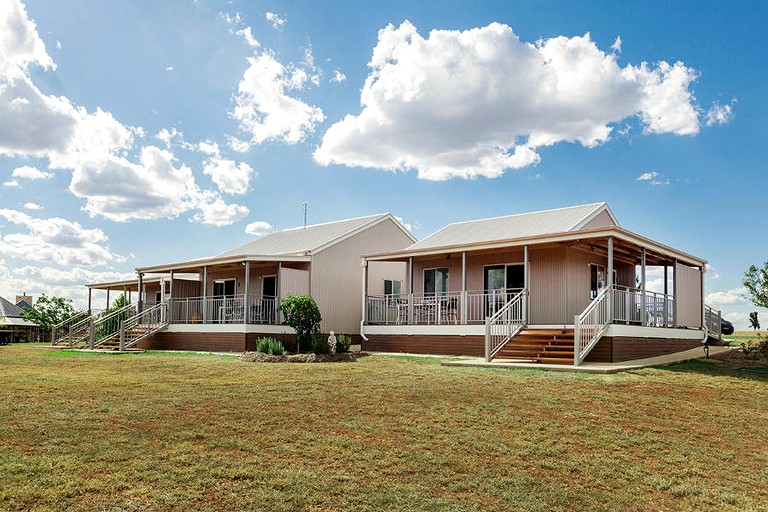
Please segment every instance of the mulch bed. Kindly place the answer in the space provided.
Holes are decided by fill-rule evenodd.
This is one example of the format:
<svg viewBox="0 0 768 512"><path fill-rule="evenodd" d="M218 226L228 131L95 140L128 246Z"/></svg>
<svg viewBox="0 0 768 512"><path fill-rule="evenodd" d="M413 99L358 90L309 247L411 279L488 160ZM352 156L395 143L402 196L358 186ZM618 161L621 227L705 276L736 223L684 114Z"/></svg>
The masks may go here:
<svg viewBox="0 0 768 512"><path fill-rule="evenodd" d="M245 352L240 357L241 361L250 362L281 363L312 363L335 362L350 362L362 357L369 355L364 352L357 352L317 355L312 353L306 354L285 354L278 356L255 352Z"/></svg>
<svg viewBox="0 0 768 512"><path fill-rule="evenodd" d="M713 361L720 366L731 368L751 368L768 367L768 358L759 357L745 354L741 349L736 349L710 355L709 360Z"/></svg>

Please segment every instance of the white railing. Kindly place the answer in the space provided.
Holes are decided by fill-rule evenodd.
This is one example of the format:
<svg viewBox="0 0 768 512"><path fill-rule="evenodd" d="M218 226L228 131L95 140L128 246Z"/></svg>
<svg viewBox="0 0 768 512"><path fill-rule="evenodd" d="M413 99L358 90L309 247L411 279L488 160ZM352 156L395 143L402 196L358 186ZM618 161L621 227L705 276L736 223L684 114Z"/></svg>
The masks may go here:
<svg viewBox="0 0 768 512"><path fill-rule="evenodd" d="M83 320L88 318L88 310L80 310L65 320L53 326L51 330L51 344L54 346L63 341L68 340L68 345L72 346L72 341L71 337L72 333L72 327Z"/></svg>
<svg viewBox="0 0 768 512"><path fill-rule="evenodd" d="M650 291L643 292L642 290L622 286L614 285L613 296L613 318L615 322L640 325L662 327L675 327L675 301L674 296Z"/></svg>
<svg viewBox="0 0 768 512"><path fill-rule="evenodd" d="M205 298L201 297L175 298L171 300L170 322L176 324L241 324L245 323L256 324L276 324L278 320L277 309L280 302L276 296L249 295L247 301L243 294L227 297L217 296Z"/></svg>
<svg viewBox="0 0 768 512"><path fill-rule="evenodd" d="M527 307L526 302L527 294L527 290L523 289L515 295L502 307L491 316L487 317L485 323L486 330L485 335L485 356L486 362L490 362L492 359L505 344L524 328L527 322Z"/></svg>
<svg viewBox="0 0 768 512"><path fill-rule="evenodd" d="M436 293L428 294L367 295L366 300L366 323L373 325L429 325L484 324L486 319L504 307L521 289L503 289L499 290Z"/></svg>
<svg viewBox="0 0 768 512"><path fill-rule="evenodd" d="M723 339L722 338L721 310L716 310L705 304L704 311L704 326L708 335L705 341L711 336L719 340Z"/></svg>
<svg viewBox="0 0 768 512"><path fill-rule="evenodd" d="M574 365L580 365L592 349L596 345L607 329L611 322L611 287L607 287L602 290L580 315L576 315L574 319Z"/></svg>
<svg viewBox="0 0 768 512"><path fill-rule="evenodd" d="M120 333L121 321L137 313L137 304L128 304L120 308L106 311L102 313L97 317L91 316L90 331L89 347L92 349L102 345L106 342L112 340L117 339Z"/></svg>
<svg viewBox="0 0 768 512"><path fill-rule="evenodd" d="M165 328L168 324L169 312L169 301L163 301L121 321L119 331L119 347L120 351L136 346L142 340Z"/></svg>

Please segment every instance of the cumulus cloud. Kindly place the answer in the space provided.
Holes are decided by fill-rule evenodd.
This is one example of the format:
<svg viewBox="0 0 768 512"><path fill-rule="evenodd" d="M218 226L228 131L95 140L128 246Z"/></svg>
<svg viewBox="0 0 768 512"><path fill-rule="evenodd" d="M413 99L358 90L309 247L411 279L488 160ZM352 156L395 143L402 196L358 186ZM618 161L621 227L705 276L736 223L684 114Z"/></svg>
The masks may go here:
<svg viewBox="0 0 768 512"><path fill-rule="evenodd" d="M258 236L262 236L269 233L273 230L272 226L268 222L260 221L256 221L246 225L245 230L246 233L251 235Z"/></svg>
<svg viewBox="0 0 768 512"><path fill-rule="evenodd" d="M743 287L738 287L725 291L713 292L706 295L705 302L709 305L715 307L729 306L749 303L749 300L744 297L747 292L747 289Z"/></svg>
<svg viewBox="0 0 768 512"><path fill-rule="evenodd" d="M248 58L249 65L238 86L238 91L234 98L235 106L230 115L238 121L240 128L251 136L251 143L258 144L268 140L280 140L292 144L302 141L306 135L313 132L316 125L324 120L325 116L320 108L308 105L299 99L289 95L290 91L301 90L309 79L306 71L291 64L286 66L279 62L272 52L266 51L258 55Z"/></svg>
<svg viewBox="0 0 768 512"><path fill-rule="evenodd" d="M347 76L338 69L334 69L334 76L330 79L330 83L343 83L347 81Z"/></svg>
<svg viewBox="0 0 768 512"><path fill-rule="evenodd" d="M733 111L732 104L736 102L734 100L731 104L721 105L719 103L715 103L707 112L706 117L706 125L709 126L720 125L729 123L733 118Z"/></svg>
<svg viewBox="0 0 768 512"><path fill-rule="evenodd" d="M56 263L62 265L102 265L109 262L122 261L120 256L110 251L106 246L108 240L102 229L84 229L79 223L56 217L44 219L32 217L20 211L0 208L0 217L9 223L20 227L23 232L11 232L10 227L4 227L0 235L0 255L28 260Z"/></svg>
<svg viewBox="0 0 768 512"><path fill-rule="evenodd" d="M43 206L33 202L28 202L23 205L25 209L34 211L43 209Z"/></svg>
<svg viewBox="0 0 768 512"><path fill-rule="evenodd" d="M646 172L637 177L635 181L643 181L648 183L654 186L665 185L669 185L671 182L671 180L667 178L663 178L661 174L655 171L653 172Z"/></svg>
<svg viewBox="0 0 768 512"><path fill-rule="evenodd" d="M245 194L248 190L251 177L254 173L253 169L245 162L236 163L235 161L221 158L217 156L206 161L203 168L203 172L211 177L213 181L222 192L229 194Z"/></svg>
<svg viewBox="0 0 768 512"><path fill-rule="evenodd" d="M405 21L398 28L391 25L381 30L369 64L371 71L361 92L362 111L334 123L326 132L314 156L319 163L397 170L417 169L419 178L432 180L500 176L505 169L527 167L541 161L537 149L564 141L577 142L588 148L608 142L615 124L628 118L638 118L646 133L696 134L700 129L699 109L689 87L698 74L681 62L619 66L614 54L601 51L588 35L577 37L556 37L531 43L521 41L509 26L497 23L465 31L434 30L425 39L410 22Z"/></svg>
<svg viewBox="0 0 768 512"><path fill-rule="evenodd" d="M200 207L200 212L193 216L192 220L216 226L225 226L241 220L247 217L250 213L248 208L237 204L226 204L222 199L217 199Z"/></svg>
<svg viewBox="0 0 768 512"><path fill-rule="evenodd" d="M636 181L649 181L654 179L658 177L660 173L656 172L645 172L636 178Z"/></svg>
<svg viewBox="0 0 768 512"><path fill-rule="evenodd" d="M41 180L53 178L53 174L49 172L45 172L31 166L22 166L14 169L12 173L12 177L21 179L34 180Z"/></svg>
<svg viewBox="0 0 768 512"><path fill-rule="evenodd" d="M14 180L9 180L3 183L4 188L5 187L10 188L15 188L20 187L20 183L18 181Z"/></svg>
<svg viewBox="0 0 768 512"><path fill-rule="evenodd" d="M255 38L252 33L251 27L245 27L237 31L236 30L236 35L240 36L250 47L255 48L259 48L260 44Z"/></svg>
<svg viewBox="0 0 768 512"><path fill-rule="evenodd" d="M285 20L278 15L272 12L266 12L265 16L266 20L272 24L273 28L277 29L281 28L285 24Z"/></svg>

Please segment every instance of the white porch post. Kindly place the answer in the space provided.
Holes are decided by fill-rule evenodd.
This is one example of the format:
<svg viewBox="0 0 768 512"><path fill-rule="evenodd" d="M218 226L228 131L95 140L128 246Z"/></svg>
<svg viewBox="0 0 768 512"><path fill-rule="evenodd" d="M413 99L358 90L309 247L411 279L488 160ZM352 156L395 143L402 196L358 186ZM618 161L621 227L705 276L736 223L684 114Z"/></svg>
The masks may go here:
<svg viewBox="0 0 768 512"><path fill-rule="evenodd" d="M647 322L646 299L646 250L643 246L641 249L641 325L645 326Z"/></svg>
<svg viewBox="0 0 768 512"><path fill-rule="evenodd" d="M460 312L461 318L461 324L467 324L467 290L466 283L467 285L466 264L466 251L462 251L462 265L461 288L461 308Z"/></svg>
<svg viewBox="0 0 768 512"><path fill-rule="evenodd" d="M361 330L367 319L367 307L368 285L368 262L363 258L361 258L362 276L362 292L361 315Z"/></svg>
<svg viewBox="0 0 768 512"><path fill-rule="evenodd" d="M143 279L144 274L139 272L138 286L137 284L138 304L138 312L143 312L143 302L144 298Z"/></svg>
<svg viewBox="0 0 768 512"><path fill-rule="evenodd" d="M706 270L705 266L701 266L700 269L701 292L700 297L701 323L702 328L706 328L706 319L705 310L706 306L704 298L705 296L705 274Z"/></svg>
<svg viewBox="0 0 768 512"><path fill-rule="evenodd" d="M522 299L523 303L524 323L528 324L530 320L529 313L529 289L530 285L529 272L529 245L526 244L524 247L524 284L525 294Z"/></svg>
<svg viewBox="0 0 768 512"><path fill-rule="evenodd" d="M409 281L408 304L408 319L407 323L412 323L413 319L413 261L413 257L409 257Z"/></svg>
<svg viewBox="0 0 768 512"><path fill-rule="evenodd" d="M608 321L613 324L614 316L613 302L614 298L614 284L615 286L614 277L614 241L612 236L608 236L607 254L608 290L608 300L607 304L608 308Z"/></svg>
<svg viewBox="0 0 768 512"><path fill-rule="evenodd" d="M279 308L281 299L282 301L281 292L281 284L282 262L278 262L277 276L276 279L275 302L275 320L277 324L281 324L281 312ZM310 264L310 275L309 273L310 287L311 285L311 262Z"/></svg>
<svg viewBox="0 0 768 512"><path fill-rule="evenodd" d="M673 281L673 297L672 322L672 327L677 327L677 320L678 316L677 313L678 309L677 298L677 259L673 259L673 271L672 275Z"/></svg>
<svg viewBox="0 0 768 512"><path fill-rule="evenodd" d="M250 261L245 261L245 273L244 296L244 323L247 324L249 323L249 314L250 306L249 308L250 294Z"/></svg>
<svg viewBox="0 0 768 512"><path fill-rule="evenodd" d="M203 296L202 294L203 299L202 308L202 320L203 324L207 323L207 293L208 271L208 266L203 266L203 277L202 288Z"/></svg>
<svg viewBox="0 0 768 512"><path fill-rule="evenodd" d="M91 315L92 305L92 290L89 286L88 291L88 313L89 317Z"/></svg>
<svg viewBox="0 0 768 512"><path fill-rule="evenodd" d="M173 322L173 300L174 296L173 292L174 282L174 272L172 269L170 272L169 298L168 315L168 322L171 323ZM163 296L161 302L165 300L165 296Z"/></svg>

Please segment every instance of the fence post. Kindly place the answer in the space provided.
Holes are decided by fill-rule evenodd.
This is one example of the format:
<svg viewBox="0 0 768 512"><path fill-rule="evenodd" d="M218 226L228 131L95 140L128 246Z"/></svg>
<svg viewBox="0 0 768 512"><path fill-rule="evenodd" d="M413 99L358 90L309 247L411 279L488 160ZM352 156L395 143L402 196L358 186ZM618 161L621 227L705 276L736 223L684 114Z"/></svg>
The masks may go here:
<svg viewBox="0 0 768 512"><path fill-rule="evenodd" d="M125 331L124 320L121 319L119 322L119 330L120 334L119 343L119 351L121 352L125 350Z"/></svg>
<svg viewBox="0 0 768 512"><path fill-rule="evenodd" d="M581 345L581 328L579 320L579 315L575 315L574 320L574 366L578 366L580 357Z"/></svg>

